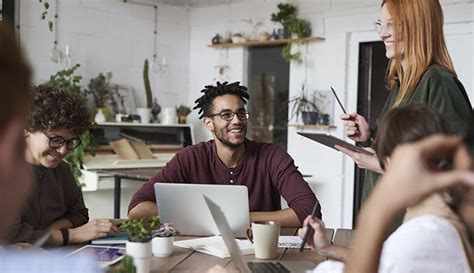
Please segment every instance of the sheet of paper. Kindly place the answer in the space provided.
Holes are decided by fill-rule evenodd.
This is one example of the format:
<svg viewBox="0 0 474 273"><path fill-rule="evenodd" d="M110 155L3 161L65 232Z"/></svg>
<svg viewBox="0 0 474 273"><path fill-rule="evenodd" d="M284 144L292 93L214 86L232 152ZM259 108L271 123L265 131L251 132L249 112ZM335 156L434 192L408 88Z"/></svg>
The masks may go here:
<svg viewBox="0 0 474 273"><path fill-rule="evenodd" d="M302 242L302 240L300 237L296 236L279 236L278 247L281 248L299 248ZM309 249L310 248L309 245L305 244L305 249Z"/></svg>
<svg viewBox="0 0 474 273"><path fill-rule="evenodd" d="M210 255L222 258L230 257L230 254L221 236L214 236L210 237L200 238L195 239L175 241L174 244L176 246L191 249ZM254 251L253 244L248 240L243 240L235 239L243 255L251 254L255 252Z"/></svg>

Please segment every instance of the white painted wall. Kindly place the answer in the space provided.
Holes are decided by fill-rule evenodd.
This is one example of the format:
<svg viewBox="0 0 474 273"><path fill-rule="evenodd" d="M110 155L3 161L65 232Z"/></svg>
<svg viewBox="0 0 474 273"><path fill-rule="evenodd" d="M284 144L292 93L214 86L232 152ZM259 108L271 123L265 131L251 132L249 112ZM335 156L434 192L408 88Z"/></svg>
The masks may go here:
<svg viewBox="0 0 474 273"><path fill-rule="evenodd" d="M102 72L113 72L112 82L131 86L134 90L137 108L145 106L144 87L142 73L144 59L148 58L151 64L153 53L154 7L136 5L117 0L59 0L59 17L57 26L59 33L59 48L63 50L65 45L70 45L73 63L81 64L78 74L83 76L82 84L86 86L91 78ZM162 106L169 107L184 103L188 92L189 54L189 15L187 9L166 5L158 5L158 22L157 51L159 57L166 56L169 66L169 72L164 78L150 71L150 79L154 95ZM34 83L41 83L48 80L50 76L60 69L57 64L50 61L49 54L53 46L54 34L48 30L46 22L40 19L42 8L38 0L23 0L18 2L20 6L20 38L34 69ZM55 5L55 0L50 0L50 15L54 15Z"/></svg>
<svg viewBox="0 0 474 273"><path fill-rule="evenodd" d="M327 89L331 85L337 90L348 111L356 111L357 81L358 42L375 41L379 38L373 30L372 23L377 17L381 0L329 0L307 1L290 1L299 7L301 16L311 21L313 28L313 35L325 36L325 41L312 42L302 47L307 56L306 70L304 65L291 65L290 78L290 96L294 96L307 74L307 82L310 89ZM249 31L248 24L241 22L242 18L251 18L255 20L265 20L261 30L271 31L275 27L270 20L270 14L276 10L276 3L285 1L260 1L254 0L228 5L192 9L190 13L191 34L190 39L190 103L197 97L201 87L213 80L217 73L213 68L217 61L231 65L230 81L241 81L247 85L245 66L246 48L228 49L215 49L207 47L212 36L217 33ZM298 136L294 127L290 127L288 133L288 151L294 158L302 173L314 175L310 182L322 204L324 218L328 227L352 227L353 178L354 166L353 162L339 153ZM445 27L447 44L460 78L468 91L470 98L474 101L474 58L472 53L473 43L474 5L472 0L442 1L445 17ZM336 119L333 123L338 127L327 132L344 139L343 123ZM210 138L210 134L197 124L195 127L197 140ZM337 106L334 110L335 118L342 113ZM197 122L197 115L193 114L191 121Z"/></svg>

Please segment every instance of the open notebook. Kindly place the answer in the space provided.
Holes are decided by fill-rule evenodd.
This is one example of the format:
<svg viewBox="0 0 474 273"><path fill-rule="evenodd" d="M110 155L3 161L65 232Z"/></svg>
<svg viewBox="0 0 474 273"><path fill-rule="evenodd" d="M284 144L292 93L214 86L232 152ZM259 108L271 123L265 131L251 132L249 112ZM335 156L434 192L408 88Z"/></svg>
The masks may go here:
<svg viewBox="0 0 474 273"><path fill-rule="evenodd" d="M174 243L175 246L191 249L210 255L222 258L230 257L230 254L221 236L212 236L208 237L195 239L176 241ZM249 240L245 240L235 239L243 255L250 254L254 254L254 249L253 244Z"/></svg>

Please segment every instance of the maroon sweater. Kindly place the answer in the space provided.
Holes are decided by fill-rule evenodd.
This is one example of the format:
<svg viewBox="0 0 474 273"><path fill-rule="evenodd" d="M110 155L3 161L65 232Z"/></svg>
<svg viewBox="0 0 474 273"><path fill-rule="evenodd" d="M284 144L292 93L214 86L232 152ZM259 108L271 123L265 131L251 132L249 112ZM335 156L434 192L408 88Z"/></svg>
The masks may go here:
<svg viewBox="0 0 474 273"><path fill-rule="evenodd" d="M245 140L246 152L244 159L234 168L229 168L223 164L217 155L215 143L212 141L202 142L196 145L186 147L177 153L158 174L153 177L135 193L129 205L129 211L141 202L148 201L156 202L154 191L154 183L159 182L210 184L244 185L248 188L249 198L249 211L273 211L282 209L280 195L287 201L289 207L293 209L301 222L310 214L317 199L314 194L297 169L292 158L281 148L276 145ZM321 218L320 207L316 217Z"/></svg>

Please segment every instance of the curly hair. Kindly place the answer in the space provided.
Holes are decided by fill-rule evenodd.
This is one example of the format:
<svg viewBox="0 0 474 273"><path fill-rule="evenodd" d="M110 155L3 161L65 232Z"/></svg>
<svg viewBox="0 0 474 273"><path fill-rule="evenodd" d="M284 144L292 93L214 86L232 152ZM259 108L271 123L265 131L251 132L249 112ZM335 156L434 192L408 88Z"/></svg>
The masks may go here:
<svg viewBox="0 0 474 273"><path fill-rule="evenodd" d="M205 94L203 95L195 101L196 105L192 109L199 109L198 115L200 113L199 119L208 116L212 114L212 105L214 98L228 94L235 95L241 98L245 105L248 99L250 98L247 87L239 85L241 82L236 82L229 84L226 82L223 83L217 82L217 86L208 85L200 92Z"/></svg>
<svg viewBox="0 0 474 273"><path fill-rule="evenodd" d="M29 111L27 115L27 121L26 128L28 132L47 131L62 129L66 130L76 135L82 135L91 125L91 114L86 105L85 99L78 95L49 84L39 85L34 88L33 100Z"/></svg>

